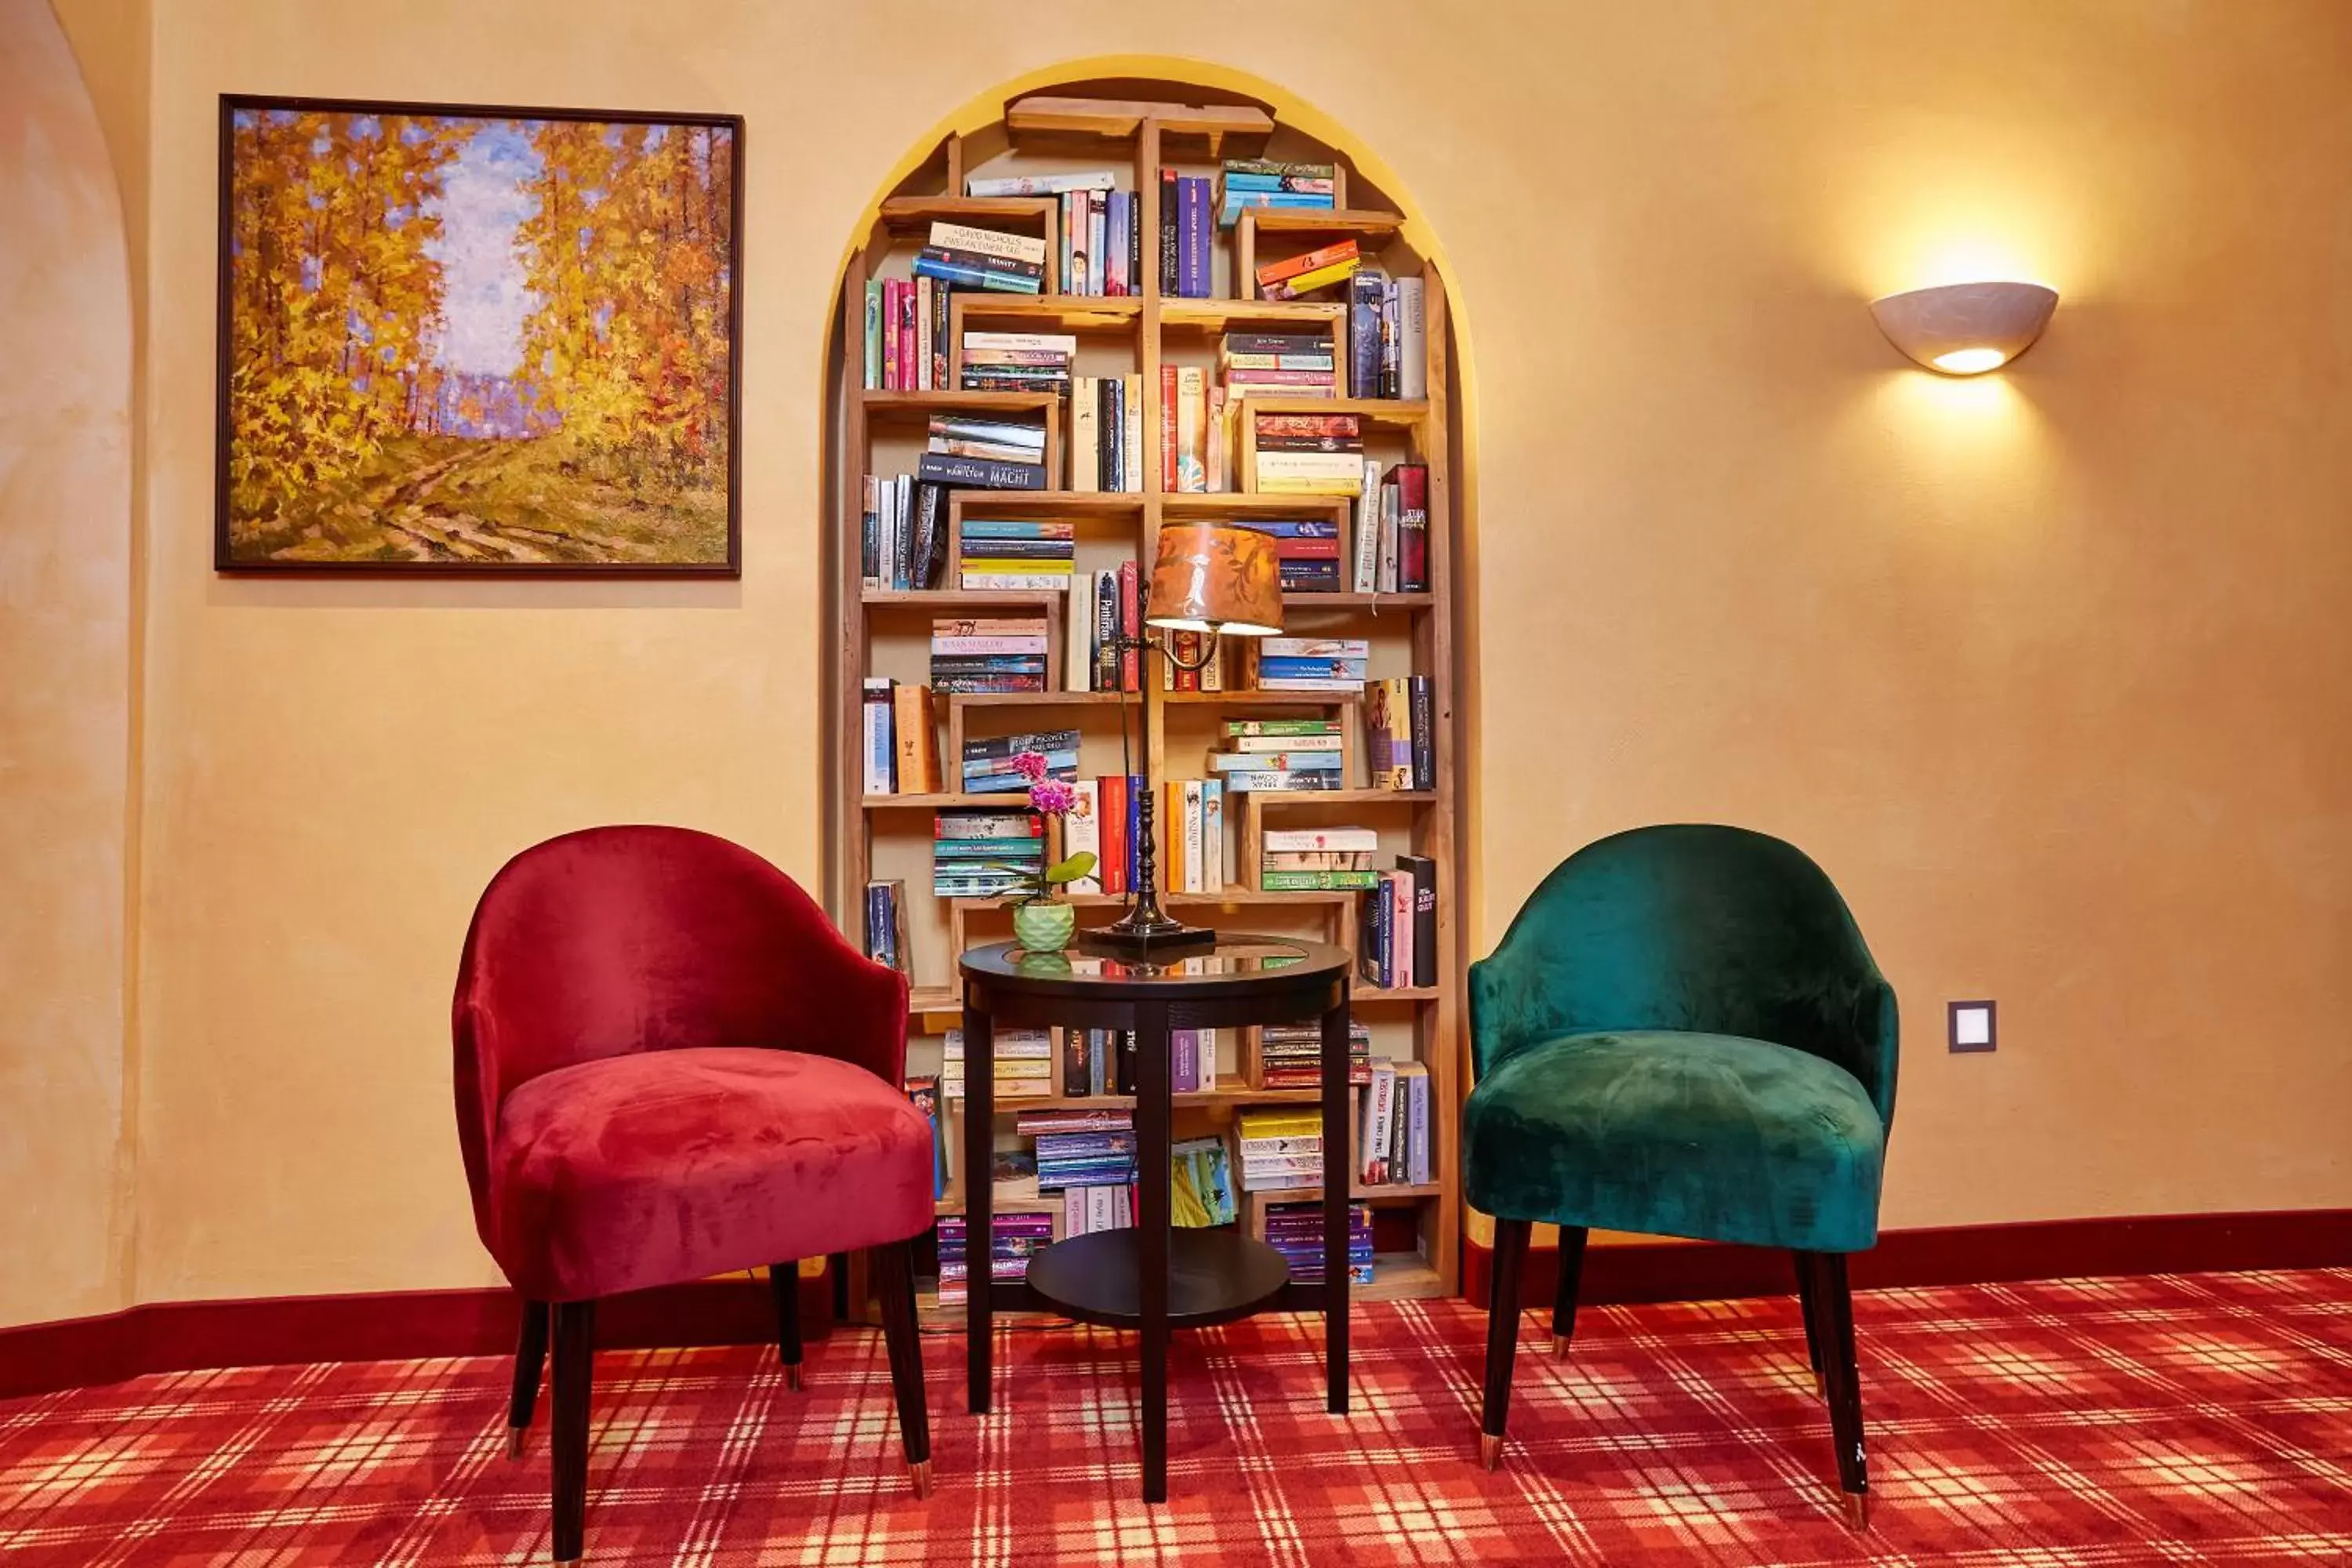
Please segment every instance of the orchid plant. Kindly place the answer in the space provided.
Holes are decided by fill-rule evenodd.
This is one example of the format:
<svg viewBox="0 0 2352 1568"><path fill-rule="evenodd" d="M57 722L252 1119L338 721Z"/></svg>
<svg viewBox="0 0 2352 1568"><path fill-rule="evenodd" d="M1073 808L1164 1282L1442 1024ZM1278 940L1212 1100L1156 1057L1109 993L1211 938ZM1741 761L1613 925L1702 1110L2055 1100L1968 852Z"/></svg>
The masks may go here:
<svg viewBox="0 0 2352 1568"><path fill-rule="evenodd" d="M1000 868L1015 871L1023 879L1003 896L1004 903L1015 905L1051 900L1057 890L1094 872L1098 858L1092 851L1081 851L1039 869L1001 864ZM1048 759L1040 752L1030 751L1015 754L1011 761L1013 771L1028 781L1029 808L1044 818L1058 819L1066 817L1076 805L1076 793L1071 784L1050 776Z"/></svg>

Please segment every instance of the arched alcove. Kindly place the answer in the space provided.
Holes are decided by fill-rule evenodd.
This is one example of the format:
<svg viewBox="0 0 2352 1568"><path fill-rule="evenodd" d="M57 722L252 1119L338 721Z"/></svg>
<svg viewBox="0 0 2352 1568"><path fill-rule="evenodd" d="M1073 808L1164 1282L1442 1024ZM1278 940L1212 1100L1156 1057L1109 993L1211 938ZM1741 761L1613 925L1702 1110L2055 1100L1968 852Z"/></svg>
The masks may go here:
<svg viewBox="0 0 2352 1568"><path fill-rule="evenodd" d="M1423 1108L1395 1176L1361 1189L1376 1240L1371 1296L1448 1295L1456 1288L1460 1208L1455 1175L1463 1008L1459 592L1461 403L1454 312L1434 241L1369 152L1269 88L1208 67L1136 76L1097 64L1017 82L945 121L938 142L911 150L847 250L831 365L827 543L835 626L829 792L832 900L844 930L895 945L914 989L908 1074L939 1077L955 1025L955 954L1010 934L1009 918L939 847L947 824L1020 804L964 772L992 743L1044 735L1094 792L1098 847L1116 845L1129 717L1150 737L1165 898L1191 922L1371 947L1385 920L1356 881L1402 863L1429 884L1421 967L1355 992L1373 1082L1356 1093ZM1256 686L1272 665L1222 656L1214 690L1153 671L1148 693L1092 689L1114 673L1085 655L1102 573L1147 577L1162 525L1196 519L1271 532L1285 563L1285 635L1333 646L1267 656L1330 658L1336 690ZM1217 1139L1237 1177L1236 1118L1250 1108L1311 1105L1297 1063L1255 1031L1229 1031L1213 1045L1216 1084L1179 1095L1176 1136ZM1010 651L987 682L1036 689L953 693L954 666L932 666L934 627L954 618L1003 623L970 635L1015 637L1042 621L1043 670ZM914 273L937 224L987 230L1015 264L925 300ZM1221 208L1231 160L1329 167L1328 206ZM1049 1105L1123 1105L1108 1066L1055 1034L1040 1066ZM1288 759L1286 784L1338 775L1337 790L1225 790L1215 810L1194 805L1185 783L1244 783L1239 757L1282 740L1325 755ZM1108 173L1116 201L1101 238L1073 246L1066 195L998 185ZM1360 272L1277 300L1245 287L1255 272L1352 242ZM1029 443L1038 472L998 475L1037 488L921 488L926 455L1013 461ZM863 729L872 694L890 714L902 762L870 777ZM941 1127L950 1153L942 1215L961 1215L961 1102L950 1096ZM1265 835L1353 828L1314 870ZM1295 473L1324 459L1353 470L1357 495L1284 490L1282 482L1349 483ZM1283 1191L1236 1190L1236 1223L1260 1236ZM1016 1182L996 1197L1073 1221L1055 1191ZM1081 926L1116 920L1126 900L1113 884L1078 900ZM1392 706L1408 777L1390 775L1374 753ZM1104 268L1103 242L1132 227L1129 268ZM1203 184L1191 228L1171 176ZM1420 702L1421 776L1410 777L1413 702ZM951 418L1025 428L1014 435L935 424ZM1392 489L1398 515L1381 549L1381 497ZM998 1099L1000 1143L1015 1152L1014 1121ZM1322 726L1328 734L1281 734L1286 720ZM1288 196L1321 197L1311 171Z"/></svg>

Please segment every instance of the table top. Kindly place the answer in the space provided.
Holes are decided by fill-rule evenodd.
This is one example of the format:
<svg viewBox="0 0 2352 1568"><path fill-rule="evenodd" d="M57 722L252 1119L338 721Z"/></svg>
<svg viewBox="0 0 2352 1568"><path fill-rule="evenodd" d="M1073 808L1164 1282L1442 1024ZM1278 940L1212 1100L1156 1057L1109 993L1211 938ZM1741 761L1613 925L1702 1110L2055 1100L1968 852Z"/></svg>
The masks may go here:
<svg viewBox="0 0 2352 1568"><path fill-rule="evenodd" d="M1083 934L1066 953L1035 953L1007 942L969 950L961 956L961 975L994 990L1089 999L1108 996L1177 1001L1214 996L1221 999L1281 993L1329 983L1352 972L1352 958L1344 949L1327 943L1286 937L1222 933L1213 947L1193 949L1148 961L1121 954L1088 951Z"/></svg>

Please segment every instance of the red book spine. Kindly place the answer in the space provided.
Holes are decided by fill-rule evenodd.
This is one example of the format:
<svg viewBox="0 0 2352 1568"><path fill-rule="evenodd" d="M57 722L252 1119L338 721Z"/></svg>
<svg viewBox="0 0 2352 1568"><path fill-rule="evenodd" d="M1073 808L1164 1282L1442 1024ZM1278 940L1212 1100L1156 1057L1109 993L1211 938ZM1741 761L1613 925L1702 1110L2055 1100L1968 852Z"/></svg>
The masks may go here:
<svg viewBox="0 0 2352 1568"><path fill-rule="evenodd" d="M1179 372L1177 366L1163 364L1161 368L1159 404L1159 443L1161 475L1159 488L1164 492L1174 492L1179 489L1177 409L1179 391Z"/></svg>
<svg viewBox="0 0 2352 1568"><path fill-rule="evenodd" d="M898 279L885 279L882 309L883 389L892 391L901 390L901 368L898 349L898 324L900 318L899 291L905 285Z"/></svg>
<svg viewBox="0 0 2352 1568"><path fill-rule="evenodd" d="M1098 830L1101 840L1099 873L1104 891L1108 895L1127 892L1126 868L1128 865L1126 779L1118 775L1105 775L1099 780L1098 803L1101 818Z"/></svg>
<svg viewBox="0 0 2352 1568"><path fill-rule="evenodd" d="M1118 569L1119 623L1123 637L1139 638L1142 632L1138 568L1133 561L1122 562ZM1139 653L1135 647L1122 648L1120 668L1121 690L1140 692Z"/></svg>
<svg viewBox="0 0 2352 1568"><path fill-rule="evenodd" d="M1202 658L1203 652L1201 645L1202 634L1188 631L1176 634L1178 649L1185 662L1197 664ZM1200 676L1198 668L1181 667L1175 671L1174 688L1181 692L1198 690Z"/></svg>
<svg viewBox="0 0 2352 1568"><path fill-rule="evenodd" d="M1399 486L1399 537L1398 591L1419 592L1428 590L1428 472L1425 466L1418 463L1399 464L1393 471Z"/></svg>

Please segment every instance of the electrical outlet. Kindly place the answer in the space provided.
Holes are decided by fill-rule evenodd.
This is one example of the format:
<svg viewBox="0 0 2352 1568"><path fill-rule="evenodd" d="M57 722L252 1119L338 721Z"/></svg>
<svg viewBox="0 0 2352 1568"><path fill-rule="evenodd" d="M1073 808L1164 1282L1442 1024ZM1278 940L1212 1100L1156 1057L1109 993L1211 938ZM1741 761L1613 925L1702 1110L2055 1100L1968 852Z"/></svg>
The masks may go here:
<svg viewBox="0 0 2352 1568"><path fill-rule="evenodd" d="M1948 1004L1948 1039L1950 1051L1957 1053L1991 1052L1995 1050L1997 1041L1996 1004L1990 1000L1953 1001Z"/></svg>

